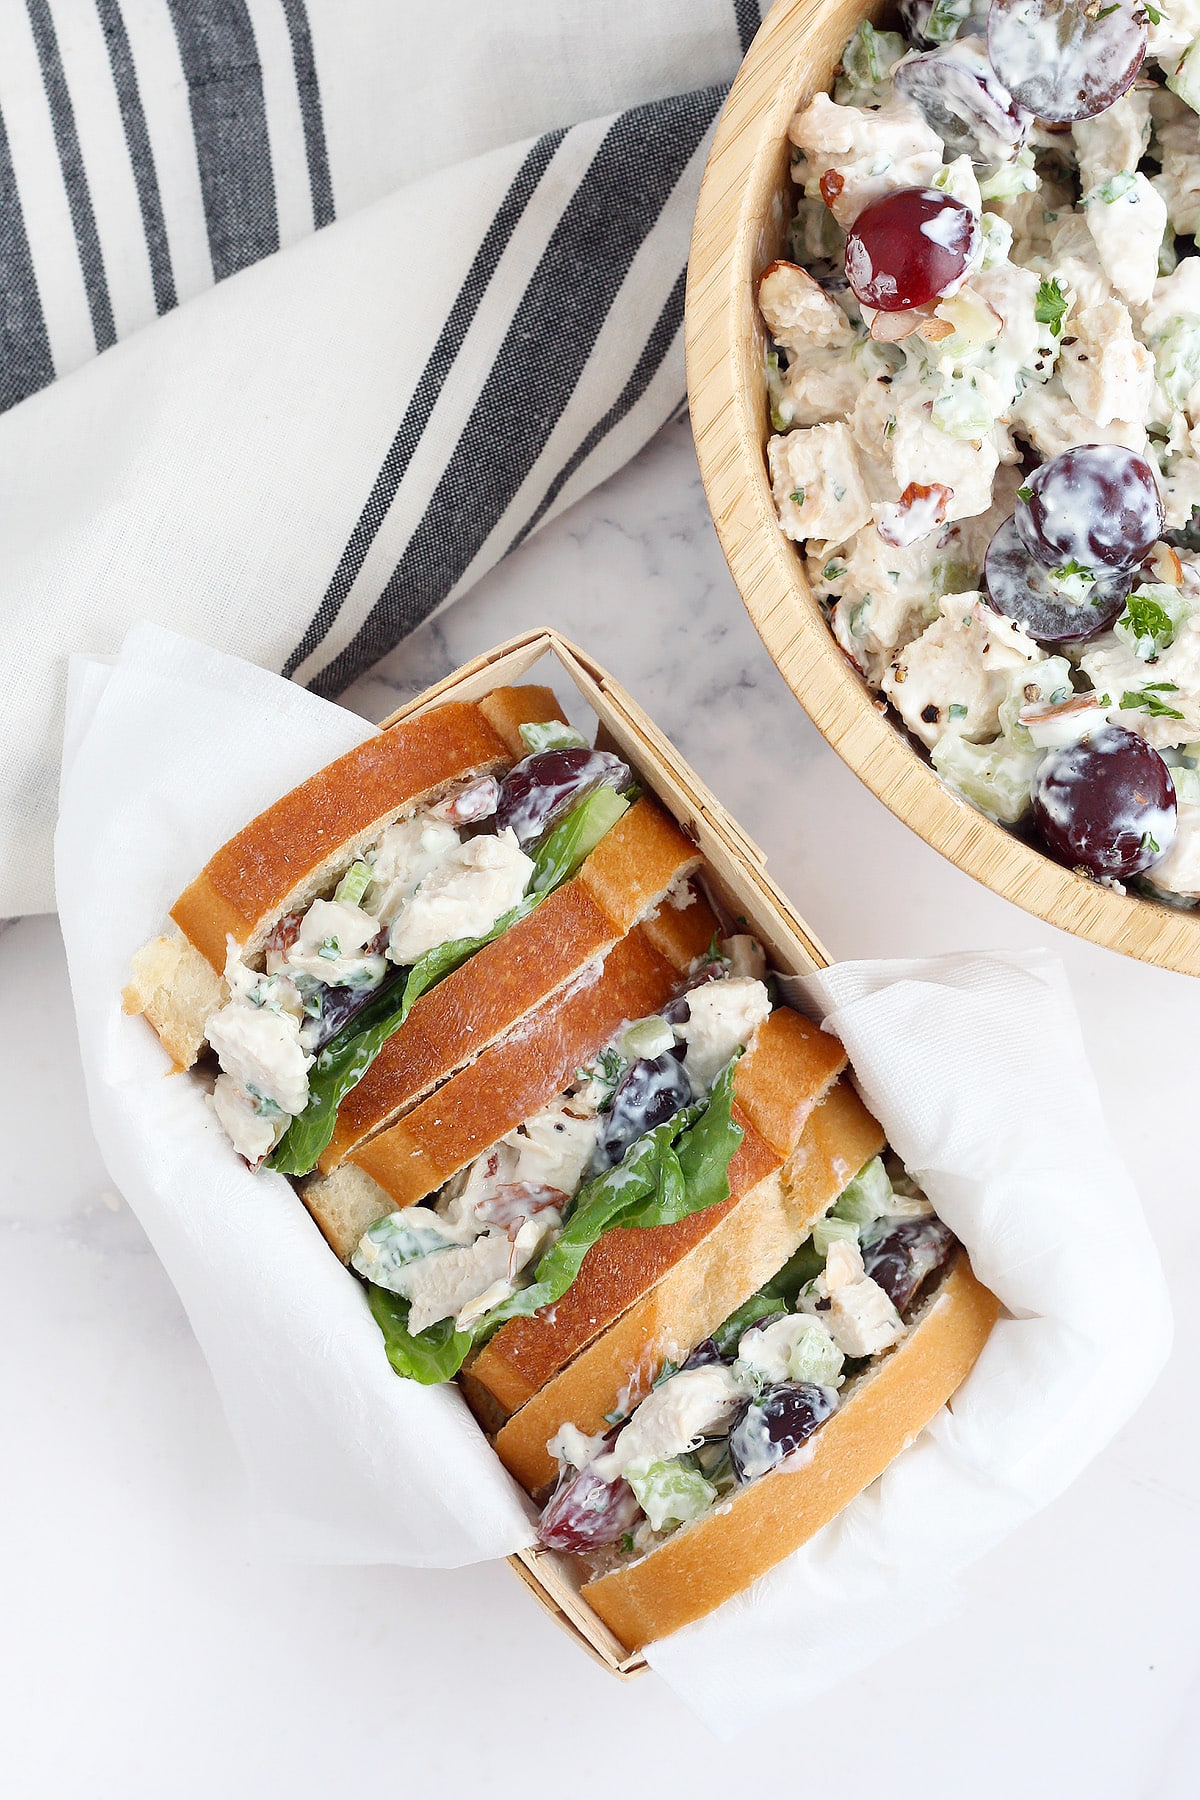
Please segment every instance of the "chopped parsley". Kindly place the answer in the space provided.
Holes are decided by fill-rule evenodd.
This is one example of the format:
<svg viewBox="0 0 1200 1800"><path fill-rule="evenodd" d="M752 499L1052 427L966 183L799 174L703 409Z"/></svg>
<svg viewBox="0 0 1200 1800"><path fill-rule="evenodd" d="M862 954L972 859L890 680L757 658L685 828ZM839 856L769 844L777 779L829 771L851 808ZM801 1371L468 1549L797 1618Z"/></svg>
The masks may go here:
<svg viewBox="0 0 1200 1800"><path fill-rule="evenodd" d="M1028 504L1033 499L1033 488L1028 485L1024 485L1017 490L1017 498Z"/></svg>
<svg viewBox="0 0 1200 1800"><path fill-rule="evenodd" d="M1048 326L1053 337L1057 339L1062 335L1064 317L1068 310L1068 300L1058 280L1052 278L1041 281L1035 300L1035 320ZM1026 490L1022 489L1019 497L1027 498Z"/></svg>
<svg viewBox="0 0 1200 1800"><path fill-rule="evenodd" d="M1151 24L1156 26L1161 24L1165 15L1153 6L1149 4L1143 4L1143 8Z"/></svg>
<svg viewBox="0 0 1200 1800"><path fill-rule="evenodd" d="M1064 581L1072 577L1082 576L1094 582L1096 578L1095 573L1077 561L1073 559L1065 564L1050 571L1052 578Z"/></svg>
<svg viewBox="0 0 1200 1800"><path fill-rule="evenodd" d="M1168 647L1173 640L1175 627L1171 618L1163 606L1145 593L1133 592L1128 598L1117 625L1128 632L1139 642L1144 639L1151 640L1156 652Z"/></svg>
<svg viewBox="0 0 1200 1800"><path fill-rule="evenodd" d="M634 1537L632 1532L627 1531L621 1535L619 1542L619 1547L622 1554L631 1554L634 1549Z"/></svg>
<svg viewBox="0 0 1200 1800"><path fill-rule="evenodd" d="M1141 841L1141 849L1156 855L1160 854L1160 846L1149 831L1143 834Z"/></svg>
<svg viewBox="0 0 1200 1800"><path fill-rule="evenodd" d="M1153 718L1160 717L1181 720L1184 715L1159 697L1163 692L1178 692L1177 684L1165 682L1146 685L1146 689L1126 691L1122 695L1120 703L1121 710L1144 710Z"/></svg>
<svg viewBox="0 0 1200 1800"><path fill-rule="evenodd" d="M846 573L846 565L833 560L826 565L822 572L822 579L828 581L835 581L841 579Z"/></svg>
<svg viewBox="0 0 1200 1800"><path fill-rule="evenodd" d="M803 488L799 488L791 492L789 497L792 502L801 507L805 501L805 494L806 490Z"/></svg>
<svg viewBox="0 0 1200 1800"><path fill-rule="evenodd" d="M890 440L895 433L897 421L894 417L889 417L885 424L883 436L885 440Z"/></svg>
<svg viewBox="0 0 1200 1800"><path fill-rule="evenodd" d="M1114 0L1114 3L1103 8L1094 15L1096 23L1110 16L1120 10L1119 0Z"/></svg>

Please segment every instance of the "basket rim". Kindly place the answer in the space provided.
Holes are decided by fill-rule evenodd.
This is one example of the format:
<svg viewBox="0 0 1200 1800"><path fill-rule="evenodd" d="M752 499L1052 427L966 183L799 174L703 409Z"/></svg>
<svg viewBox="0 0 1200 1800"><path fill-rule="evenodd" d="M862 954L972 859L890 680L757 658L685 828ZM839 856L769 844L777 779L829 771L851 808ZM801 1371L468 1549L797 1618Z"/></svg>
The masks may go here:
<svg viewBox="0 0 1200 1800"><path fill-rule="evenodd" d="M763 247L770 195L783 196L776 170L786 142L786 126L798 102L826 82L813 80L814 46L833 21L877 17L886 10L883 0L776 0L751 45L720 115L702 179L692 237L685 311L685 342L690 412L700 473L719 540L744 605L775 664L815 726L856 775L908 827L960 869L1033 915L1104 947L1177 972L1200 975L1200 914L1107 888L1063 866L993 821L945 786L843 656L807 585L798 551L779 527L765 467L767 425L761 335L752 301L752 281L769 259Z"/></svg>

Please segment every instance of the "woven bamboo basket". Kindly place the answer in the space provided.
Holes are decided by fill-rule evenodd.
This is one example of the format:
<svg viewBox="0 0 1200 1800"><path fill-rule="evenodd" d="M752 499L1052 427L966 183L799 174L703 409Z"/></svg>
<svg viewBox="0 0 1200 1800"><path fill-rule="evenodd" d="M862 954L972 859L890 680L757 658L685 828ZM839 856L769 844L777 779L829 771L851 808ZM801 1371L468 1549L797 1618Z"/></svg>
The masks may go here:
<svg viewBox="0 0 1200 1800"><path fill-rule="evenodd" d="M547 663L555 665L600 722L599 743L618 751L634 768L639 779L695 843L704 856L706 882L732 914L744 917L767 951L772 965L784 975L803 976L829 965L826 952L767 872L765 855L682 758L646 713L600 664L550 628L531 630L472 660L382 721L385 728L449 700L475 701L500 686L520 681L538 667L540 680L548 680ZM513 1570L544 1608L581 1648L621 1679L636 1676L648 1666L642 1653L630 1654L583 1598L570 1559L533 1547L508 1558Z"/></svg>
<svg viewBox="0 0 1200 1800"><path fill-rule="evenodd" d="M798 105L829 86L842 48L861 16L878 22L890 9L878 0L777 0L752 44L720 118L702 184L691 246L686 313L688 388L699 465L719 538L745 605L777 666L815 725L859 777L895 814L949 860L1003 896L1055 925L1136 958L1190 974L1200 974L1200 915L1113 891L1073 873L978 812L941 782L922 753L890 718L839 649L808 586L800 553L779 529L767 475L764 446L771 431L765 382L766 337L754 304L757 277L782 250L793 201L786 126Z"/></svg>

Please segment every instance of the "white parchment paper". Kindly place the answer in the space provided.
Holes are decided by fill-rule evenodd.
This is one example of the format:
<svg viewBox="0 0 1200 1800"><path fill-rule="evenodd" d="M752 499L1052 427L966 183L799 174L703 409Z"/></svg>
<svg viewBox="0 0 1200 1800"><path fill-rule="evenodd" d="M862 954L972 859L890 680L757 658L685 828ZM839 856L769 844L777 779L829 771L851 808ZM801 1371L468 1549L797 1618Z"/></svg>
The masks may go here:
<svg viewBox="0 0 1200 1800"><path fill-rule="evenodd" d="M368 735L363 721L266 672L151 626L136 627L113 662L78 658L72 666L56 859L58 893L93 1126L112 1177L140 1218L183 1299L225 1405L273 1548L314 1561L453 1566L503 1554L532 1540L527 1503L499 1465L454 1389L425 1389L392 1375L358 1283L338 1264L283 1177L250 1174L230 1151L196 1080L168 1074L168 1059L144 1021L122 1015L119 996L134 949L163 926L166 907L219 844L280 793ZM1065 1487L1123 1424L1153 1381L1170 1347L1170 1314L1161 1270L1133 1188L1113 1149L1061 971L1050 956L1026 954L838 965L807 983L807 1004L845 1041L860 1087L898 1151L1008 1310L954 1402L880 1480L799 1553L715 1615L650 1648L649 1660L686 1702L723 1736L749 1729L780 1705L795 1706L868 1664L954 1606L954 1576ZM1138 1300L1136 1330L1114 1330L1109 1280L1114 1258Z"/></svg>

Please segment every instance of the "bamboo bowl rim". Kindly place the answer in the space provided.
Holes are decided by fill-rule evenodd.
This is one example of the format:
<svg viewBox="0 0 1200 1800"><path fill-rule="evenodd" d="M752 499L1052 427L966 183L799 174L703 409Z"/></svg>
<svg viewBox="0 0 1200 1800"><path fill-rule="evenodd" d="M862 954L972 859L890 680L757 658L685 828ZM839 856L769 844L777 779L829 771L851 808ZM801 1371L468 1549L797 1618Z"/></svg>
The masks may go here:
<svg viewBox="0 0 1200 1800"><path fill-rule="evenodd" d="M894 814L955 865L1022 908L1078 936L1155 965L1193 975L1200 974L1200 911L1186 912L1133 894L1121 895L1073 872L991 820L946 786L898 725L880 710L870 689L843 656L807 584L799 551L779 527L766 469L765 444L769 429L764 360L766 341L754 300L755 278L779 250L792 205L787 184L787 125L798 104L828 85L828 70L857 19L883 13L883 0L777 0L755 38L720 115L700 189L688 271L685 332L689 403L701 476L721 546L745 606L776 665L813 723L853 771Z"/></svg>

